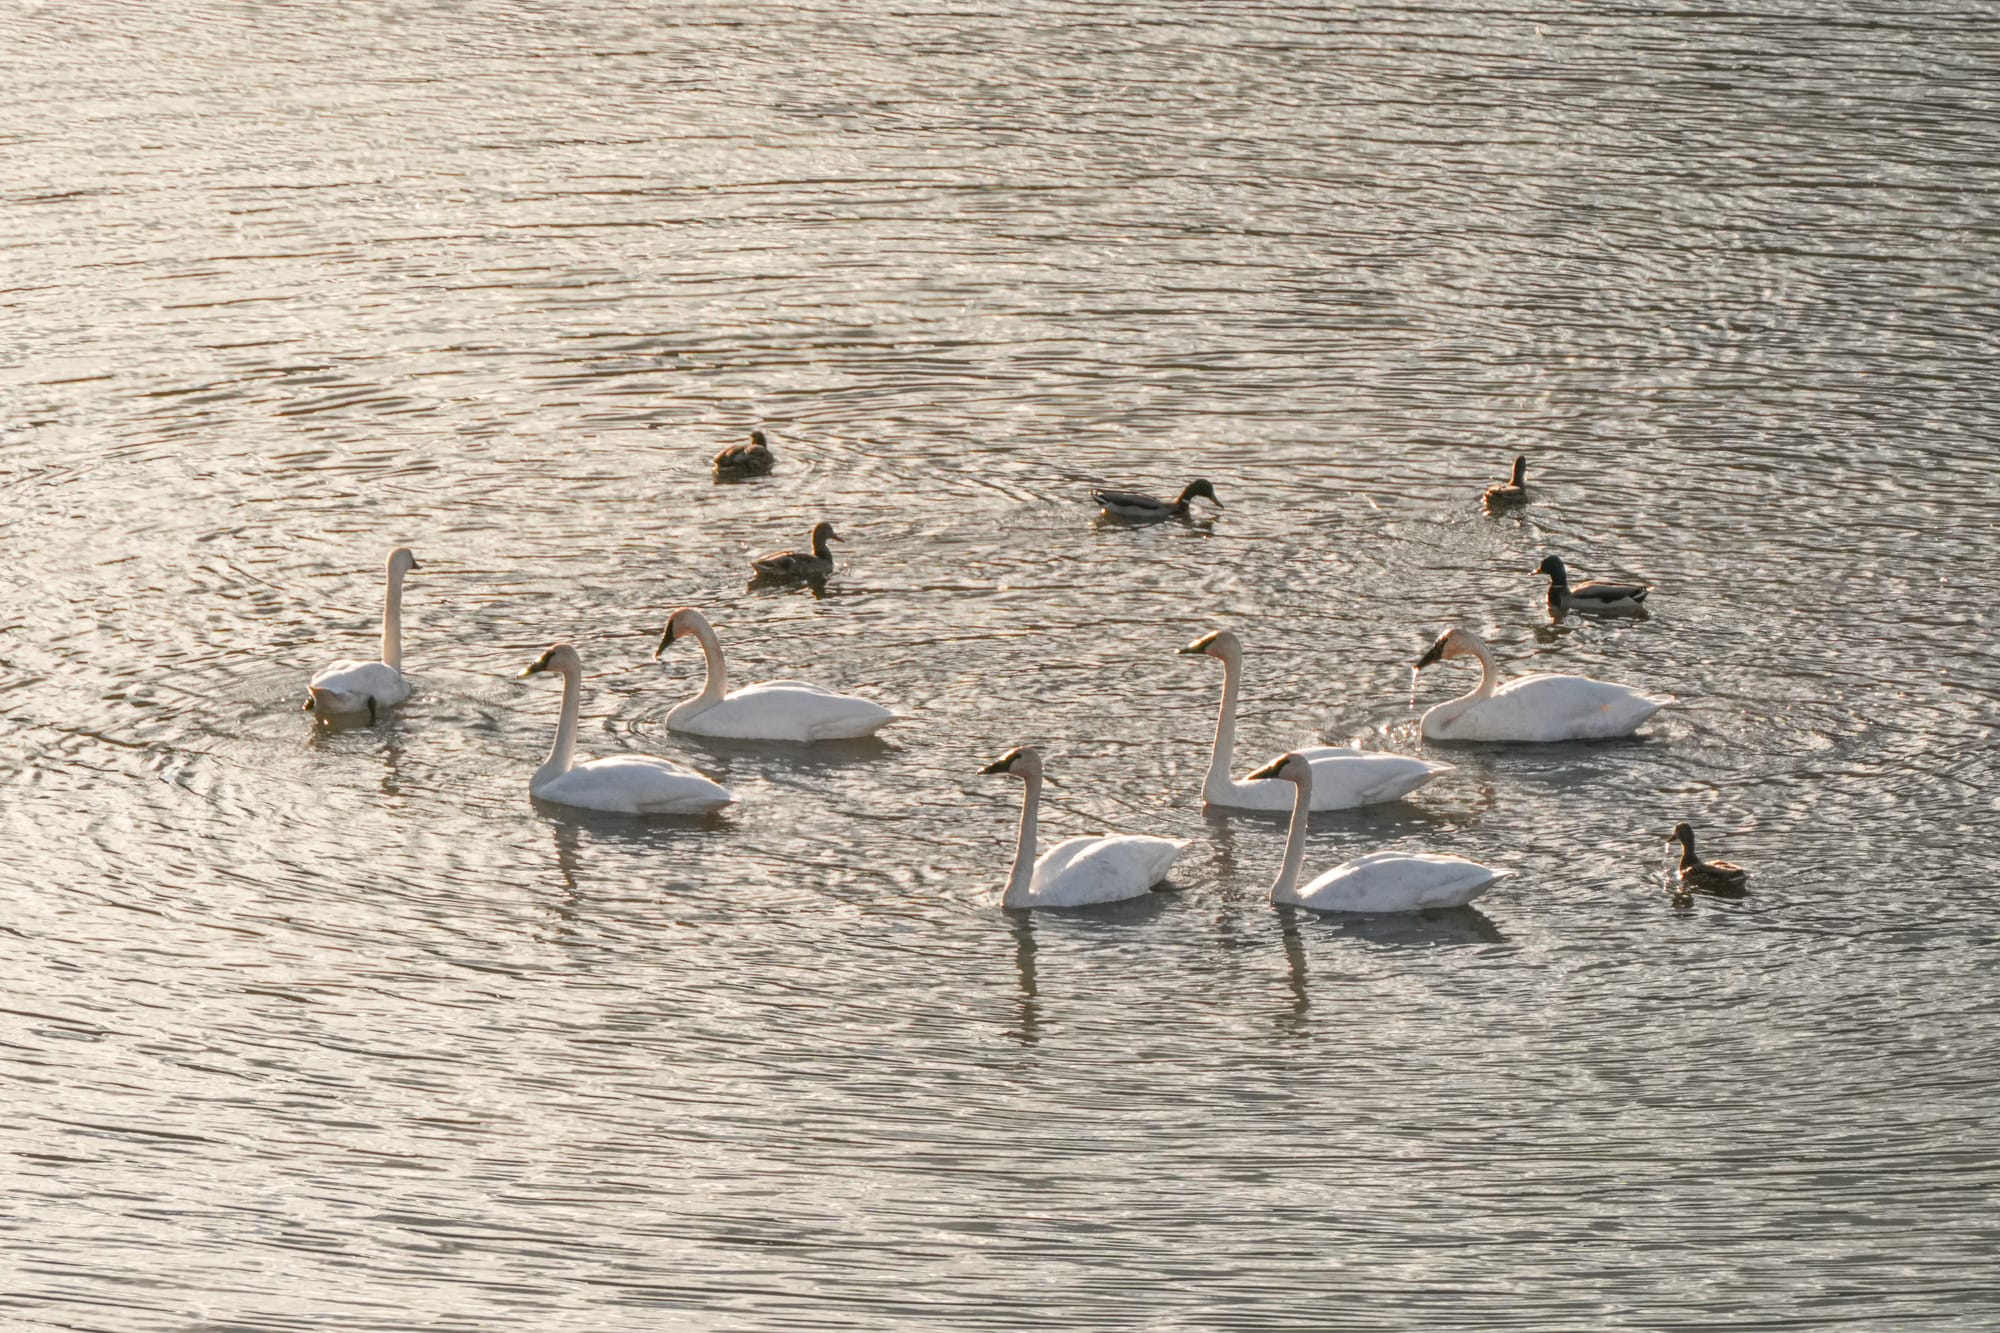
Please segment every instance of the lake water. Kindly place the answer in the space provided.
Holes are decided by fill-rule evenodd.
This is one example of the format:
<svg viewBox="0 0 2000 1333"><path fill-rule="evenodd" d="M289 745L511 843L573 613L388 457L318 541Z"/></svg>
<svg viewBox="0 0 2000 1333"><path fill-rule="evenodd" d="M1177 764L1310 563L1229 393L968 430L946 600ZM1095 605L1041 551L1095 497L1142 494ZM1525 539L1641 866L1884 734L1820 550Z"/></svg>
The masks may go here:
<svg viewBox="0 0 2000 1333"><path fill-rule="evenodd" d="M1090 3L366 3L13 6L0 111L0 486L10 562L0 594L0 1064L7 1101L0 1312L10 1329L121 1330L1992 1328L1998 1323L2000 770L1992 628L2000 531L2000 34L1990 3L1629 5ZM1680 698L1634 743L1427 750L1460 766L1404 804L1314 818L1307 869L1391 846L1454 852L1518 870L1475 908L1418 918L1316 919L1267 904L1285 821L1205 814L1197 795L1222 673L1173 650L1225 625L1248 645L1240 768L1315 738L1416 751L1409 668L1448 623L1486 634L1506 668L1592 673ZM802 751L668 736L663 715L701 676L691 647L650 660L668 611L688 603L714 619L738 680L802 675L906 712L880 744ZM1106 828L1190 838L1171 890L1135 907L1033 917L998 910L1020 787L975 770L1023 742L1049 755L1043 841ZM665 753L727 781L742 804L713 822L584 817L529 802L558 691L515 674L560 638L585 656L584 750ZM383 556L414 546L405 622L415 698L376 726L318 727L298 706L313 669L374 647ZM1654 582L1649 619L1550 624L1533 564L1554 551L1577 572ZM1099 527L1086 494L1100 480L1171 491L1200 474L1228 506L1209 523ZM1747 898L1670 900L1661 843L1677 819L1754 873ZM830 518L847 538L826 593L746 587L747 561ZM717 486L707 459L761 426L780 456L770 479ZM1536 503L1493 519L1476 502L1524 451ZM1457 663L1423 673L1418 710L1471 686Z"/></svg>

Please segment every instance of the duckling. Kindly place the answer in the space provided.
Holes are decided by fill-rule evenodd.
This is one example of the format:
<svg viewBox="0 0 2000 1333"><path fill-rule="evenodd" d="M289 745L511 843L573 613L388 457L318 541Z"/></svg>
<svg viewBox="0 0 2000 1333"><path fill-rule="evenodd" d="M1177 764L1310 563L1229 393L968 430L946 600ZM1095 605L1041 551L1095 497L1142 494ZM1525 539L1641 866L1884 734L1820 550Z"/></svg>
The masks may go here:
<svg viewBox="0 0 2000 1333"><path fill-rule="evenodd" d="M1094 488L1091 497L1100 506L1104 517L1139 523L1157 522L1172 517L1184 517L1189 513L1191 500L1198 496L1211 500L1219 509L1223 507L1210 482L1205 479L1198 478L1189 482L1174 501L1168 502L1143 493Z"/></svg>
<svg viewBox="0 0 2000 1333"><path fill-rule="evenodd" d="M757 557L751 562L755 577L769 579L794 579L807 580L824 579L833 572L834 562L826 544L830 541L840 540L830 523L821 521L811 531L811 551L786 550Z"/></svg>
<svg viewBox="0 0 2000 1333"><path fill-rule="evenodd" d="M714 474L717 479L734 480L766 475L772 472L775 460L762 430L752 430L749 443L729 446L716 455L713 461Z"/></svg>
<svg viewBox="0 0 2000 1333"><path fill-rule="evenodd" d="M1483 503L1488 510L1497 510L1525 504L1528 498L1525 488L1525 474L1526 458L1523 454L1514 460L1510 481L1488 487L1483 494Z"/></svg>
<svg viewBox="0 0 2000 1333"><path fill-rule="evenodd" d="M1639 611L1650 590L1648 585L1589 580L1571 586L1565 564L1559 556L1549 555L1542 560L1535 572L1551 579L1546 598L1551 614L1573 611L1595 613Z"/></svg>
<svg viewBox="0 0 2000 1333"><path fill-rule="evenodd" d="M1689 823L1681 822L1673 829L1672 840L1678 841L1682 849L1679 868L1679 879L1682 887L1731 896L1744 894L1748 871L1744 868L1726 861L1707 862L1697 856L1694 849L1694 836Z"/></svg>

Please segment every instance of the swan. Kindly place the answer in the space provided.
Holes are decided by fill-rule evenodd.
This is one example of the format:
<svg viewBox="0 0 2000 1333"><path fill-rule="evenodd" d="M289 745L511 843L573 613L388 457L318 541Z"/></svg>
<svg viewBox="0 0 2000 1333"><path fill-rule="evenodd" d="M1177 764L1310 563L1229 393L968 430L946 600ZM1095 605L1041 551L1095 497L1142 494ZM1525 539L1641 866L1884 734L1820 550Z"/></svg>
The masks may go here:
<svg viewBox="0 0 2000 1333"><path fill-rule="evenodd" d="M1611 738L1629 735L1656 711L1674 702L1672 696L1650 696L1629 687L1580 676L1539 673L1518 677L1495 689L1496 668L1487 645L1468 631L1455 628L1446 631L1417 662L1417 670L1440 660L1470 655L1478 658L1482 674L1478 687L1464 696L1433 706L1422 717L1421 731L1426 740L1544 742Z"/></svg>
<svg viewBox="0 0 2000 1333"><path fill-rule="evenodd" d="M377 721L378 708L399 705L409 697L412 688L401 669L401 603L404 578L409 571L421 568L409 548L399 547L391 551L387 563L387 585L379 661L340 660L332 663L311 678L304 710L327 716L367 712L371 725Z"/></svg>
<svg viewBox="0 0 2000 1333"><path fill-rule="evenodd" d="M1582 612L1599 613L1640 610L1650 590L1649 585L1590 580L1571 585L1566 566L1560 557L1551 554L1542 560L1535 572L1551 578L1547 599L1550 613L1557 614L1573 610Z"/></svg>
<svg viewBox="0 0 2000 1333"><path fill-rule="evenodd" d="M623 755L599 758L572 766L581 694L581 660L574 646L561 642L551 647L519 675L523 679L549 670L563 677L562 707L556 738L547 758L530 779L530 795L551 803L626 815L707 814L735 801L733 793L696 771L664 759L642 755Z"/></svg>
<svg viewBox="0 0 2000 1333"><path fill-rule="evenodd" d="M718 453L713 460L714 475L719 479L740 479L766 475L773 471L775 459L762 430L752 430L749 443L729 446Z"/></svg>
<svg viewBox="0 0 2000 1333"><path fill-rule="evenodd" d="M1296 789L1283 861L1271 891L1271 902L1319 911L1383 914L1463 906L1481 895L1498 879L1514 872L1488 867L1462 857L1425 853L1383 852L1360 856L1316 877L1301 889L1297 884L1303 857L1316 768L1301 753L1287 754L1249 775L1254 779L1295 783Z"/></svg>
<svg viewBox="0 0 2000 1333"><path fill-rule="evenodd" d="M1189 482L1174 501L1168 502L1144 493L1095 488L1091 493L1092 499L1100 505L1103 516L1137 523L1147 523L1188 515L1192 498L1205 497L1219 508L1223 507L1209 481L1198 478Z"/></svg>
<svg viewBox="0 0 2000 1333"><path fill-rule="evenodd" d="M1726 861L1707 862L1698 857L1694 849L1694 836L1689 823L1681 822L1675 826L1668 847L1677 841L1681 848L1679 879L1682 887L1729 895L1738 895L1744 892L1748 873L1745 868Z"/></svg>
<svg viewBox="0 0 2000 1333"><path fill-rule="evenodd" d="M774 579L824 579L833 572L834 561L827 547L828 541L841 540L829 522L819 522L812 528L810 552L787 550L754 558L751 563L756 577Z"/></svg>
<svg viewBox="0 0 2000 1333"><path fill-rule="evenodd" d="M1015 858L1000 904L1009 909L1077 907L1142 897L1167 876L1185 843L1157 837L1133 835L1080 836L1065 840L1036 859L1038 808L1044 777L1041 755L1034 747L1018 747L978 771L983 774L1009 774L1024 781L1024 803Z"/></svg>
<svg viewBox="0 0 2000 1333"><path fill-rule="evenodd" d="M1483 503L1489 509L1499 509L1525 504L1528 498L1524 482L1526 461L1525 454L1514 459L1510 481L1489 486L1483 493Z"/></svg>
<svg viewBox="0 0 2000 1333"><path fill-rule="evenodd" d="M1297 750L1313 766L1312 810L1334 810L1399 799L1453 767L1407 756L1342 747L1321 746ZM1238 809L1281 812L1292 807L1294 794L1278 781L1245 782L1230 777L1243 651L1237 635L1226 629L1212 633L1177 651L1182 655L1210 656L1224 663L1222 702L1209 767L1203 783L1202 797L1207 804Z"/></svg>
<svg viewBox="0 0 2000 1333"><path fill-rule="evenodd" d="M683 607L672 612L654 655L656 662L671 644L692 634L699 640L707 664L703 690L673 707L665 719L669 729L697 735L728 738L806 742L867 737L897 717L892 711L863 698L839 694L806 682L781 680L751 684L725 695L726 669L716 633L699 611Z"/></svg>

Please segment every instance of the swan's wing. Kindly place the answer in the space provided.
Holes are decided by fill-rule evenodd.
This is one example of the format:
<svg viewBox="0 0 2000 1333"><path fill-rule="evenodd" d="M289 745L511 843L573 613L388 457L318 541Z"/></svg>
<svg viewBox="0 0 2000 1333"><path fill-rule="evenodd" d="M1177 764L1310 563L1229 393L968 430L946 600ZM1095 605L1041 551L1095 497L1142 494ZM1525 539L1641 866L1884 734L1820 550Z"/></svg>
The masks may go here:
<svg viewBox="0 0 2000 1333"><path fill-rule="evenodd" d="M736 799L726 788L690 768L654 756L628 755L599 758L576 766L534 792L543 799L584 808L627 814L694 814L716 810Z"/></svg>
<svg viewBox="0 0 2000 1333"><path fill-rule="evenodd" d="M696 715L688 728L705 734L750 739L808 741L857 738L870 735L896 717L890 710L862 697L841 694L808 682L780 680L753 684L731 692L719 704Z"/></svg>
<svg viewBox="0 0 2000 1333"><path fill-rule="evenodd" d="M331 664L313 677L308 685L316 710L325 712L366 711L369 699L374 699L378 705L387 706L403 702L410 693L409 683L401 671L380 661L343 660Z"/></svg>
<svg viewBox="0 0 2000 1333"><path fill-rule="evenodd" d="M1327 747L1324 753L1307 754L1312 774L1312 809L1319 811L1347 808L1397 799L1417 789L1448 767L1410 756Z"/></svg>
<svg viewBox="0 0 2000 1333"><path fill-rule="evenodd" d="M1070 838L1054 847L1037 861L1030 881L1028 906L1078 906L1142 896L1167 875L1184 843L1136 834Z"/></svg>
<svg viewBox="0 0 2000 1333"><path fill-rule="evenodd" d="M1383 852L1361 857L1321 874L1298 891L1299 904L1315 910L1366 913L1395 913L1465 905L1485 892L1495 880L1512 872L1493 869L1461 857L1425 853Z"/></svg>
<svg viewBox="0 0 2000 1333"><path fill-rule="evenodd" d="M1629 734L1671 699L1646 695L1628 686L1573 675L1533 674L1512 680L1460 717L1472 730L1454 726L1453 733L1467 739L1524 740L1598 739Z"/></svg>

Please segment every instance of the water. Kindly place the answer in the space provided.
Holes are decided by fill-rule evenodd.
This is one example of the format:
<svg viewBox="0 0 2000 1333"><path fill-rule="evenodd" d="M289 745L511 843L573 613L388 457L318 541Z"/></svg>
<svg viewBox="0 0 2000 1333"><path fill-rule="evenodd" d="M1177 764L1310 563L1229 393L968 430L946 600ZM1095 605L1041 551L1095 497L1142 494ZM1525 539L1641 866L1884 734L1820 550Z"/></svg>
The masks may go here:
<svg viewBox="0 0 2000 1333"><path fill-rule="evenodd" d="M7 1324L24 1329L1277 1328L1985 1328L1994 1324L1996 771L1994 354L2000 337L1993 11L1970 3L1716 8L974 4L17 7L5 20L0 459L9 555L0 655ZM1518 869L1475 910L1397 921L1281 916L1265 903L1283 820L1204 815L1197 798L1221 670L1172 650L1226 624L1248 645L1241 769L1311 738L1415 749L1407 672L1445 623L1484 633L1508 668L1586 671L1681 698L1637 743L1449 753L1461 770L1404 805L1314 819L1308 870L1378 847L1427 846ZM1171 894L1122 910L1016 919L996 909L1019 788L975 769L1022 742L1049 752L1045 840L1108 827L1192 838ZM692 650L649 659L667 612L704 607L742 680L803 675L907 712L882 745L802 753L669 737L662 717L700 678ZM534 808L525 781L551 740L556 688L514 674L562 637L585 654L585 752L659 752L701 765L744 797L722 820L649 825ZM383 554L414 544L405 633L416 698L377 728L317 729L297 705L313 668L373 646ZM1576 573L1655 582L1650 619L1549 625L1532 565L1554 550ZM1211 524L1099 528L1082 496L1100 479L1169 491L1201 474L1228 506ZM1754 873L1747 898L1675 904L1661 886L1661 842L1677 819ZM829 518L847 539L826 594L746 588L747 560ZM768 481L714 486L705 460L761 425L781 458ZM1489 520L1474 498L1526 451L1535 504ZM1423 673L1419 709L1471 685L1453 664Z"/></svg>

